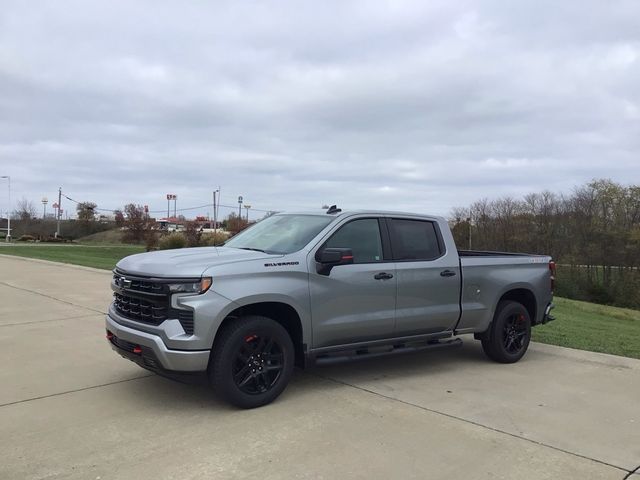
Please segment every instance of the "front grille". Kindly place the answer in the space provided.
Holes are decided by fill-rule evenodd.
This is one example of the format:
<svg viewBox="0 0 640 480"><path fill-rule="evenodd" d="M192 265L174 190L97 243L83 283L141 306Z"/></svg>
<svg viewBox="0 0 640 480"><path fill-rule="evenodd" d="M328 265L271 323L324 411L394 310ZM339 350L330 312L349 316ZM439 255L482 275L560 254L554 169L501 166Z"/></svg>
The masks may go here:
<svg viewBox="0 0 640 480"><path fill-rule="evenodd" d="M194 312L190 310L167 308L168 302L162 304L149 301L136 297L114 292L114 307L117 313L123 317L132 320L157 326L167 319L178 319L186 334L192 335L194 332Z"/></svg>
<svg viewBox="0 0 640 480"><path fill-rule="evenodd" d="M114 306L117 312L126 318L136 321L158 325L168 318L167 313L166 301L162 303L157 303L115 292L114 293Z"/></svg>
<svg viewBox="0 0 640 480"><path fill-rule="evenodd" d="M168 294L169 292L167 284L163 284L139 279L132 279L131 284L128 288L132 290L143 292L147 292L157 294Z"/></svg>

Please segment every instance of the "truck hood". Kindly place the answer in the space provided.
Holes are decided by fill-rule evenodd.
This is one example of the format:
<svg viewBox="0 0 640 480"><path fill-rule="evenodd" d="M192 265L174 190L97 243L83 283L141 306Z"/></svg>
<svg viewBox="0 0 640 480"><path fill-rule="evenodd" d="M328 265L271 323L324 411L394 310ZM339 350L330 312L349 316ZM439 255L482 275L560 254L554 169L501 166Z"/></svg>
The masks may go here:
<svg viewBox="0 0 640 480"><path fill-rule="evenodd" d="M226 247L199 247L156 251L128 256L118 262L116 268L128 273L146 276L163 277L200 277L208 268L218 265L246 261L282 257L278 254L268 254L260 252Z"/></svg>

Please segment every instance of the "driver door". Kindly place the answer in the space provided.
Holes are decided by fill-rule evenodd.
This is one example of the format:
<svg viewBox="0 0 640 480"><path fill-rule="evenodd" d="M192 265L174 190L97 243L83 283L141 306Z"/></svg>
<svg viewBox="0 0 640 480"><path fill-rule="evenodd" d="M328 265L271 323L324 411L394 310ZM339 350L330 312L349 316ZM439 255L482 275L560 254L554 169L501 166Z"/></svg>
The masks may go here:
<svg viewBox="0 0 640 480"><path fill-rule="evenodd" d="M367 217L349 220L341 225L333 232L328 240L310 254L309 279L313 332L313 348L317 348L391 337L394 331L396 296L396 269L391 257L388 235L382 219ZM353 264L333 266L329 273L320 273L315 257L317 251L326 248L347 248L353 250Z"/></svg>

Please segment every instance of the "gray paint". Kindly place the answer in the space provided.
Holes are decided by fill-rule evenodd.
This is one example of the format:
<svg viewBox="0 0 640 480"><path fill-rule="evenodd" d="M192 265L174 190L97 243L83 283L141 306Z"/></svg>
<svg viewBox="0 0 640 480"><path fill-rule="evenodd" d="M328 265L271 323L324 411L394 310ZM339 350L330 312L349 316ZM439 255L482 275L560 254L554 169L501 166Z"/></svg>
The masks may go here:
<svg viewBox="0 0 640 480"><path fill-rule="evenodd" d="M180 353L174 350L202 350L206 358L221 324L232 311L240 307L265 302L279 302L291 306L300 317L304 344L310 349L409 335L442 332L461 333L482 332L488 328L500 297L510 290L521 287L534 293L537 303L537 322L541 321L544 309L551 300L548 264L550 256L468 257L460 259L445 218L402 213L366 211L341 213L300 251L285 255L274 255L225 247L208 247L154 252L130 256L119 262L117 268L128 273L160 278L212 276L214 285L203 295L173 295L173 307L192 309L195 313L195 332L187 336L177 320L167 320L157 327L125 319L110 308L107 320L109 326L119 325L127 340L135 342L135 332L140 332L140 344L152 346L163 363L172 354L165 367L180 370L194 370L194 359L186 353L184 366L180 364ZM372 216L429 220L438 223L446 251L440 258L430 261L405 261L335 266L328 277L316 272L315 253L333 233L350 220ZM374 280L373 275L382 271L394 274L390 280ZM441 277L440 272L446 269L457 272L454 277ZM459 288L462 272L462 296Z"/></svg>

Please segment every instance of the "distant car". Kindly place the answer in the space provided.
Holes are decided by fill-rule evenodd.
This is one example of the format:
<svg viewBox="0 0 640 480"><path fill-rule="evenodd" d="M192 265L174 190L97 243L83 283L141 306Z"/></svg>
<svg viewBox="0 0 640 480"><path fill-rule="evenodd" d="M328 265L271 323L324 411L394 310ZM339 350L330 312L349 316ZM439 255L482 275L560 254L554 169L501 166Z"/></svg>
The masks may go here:
<svg viewBox="0 0 640 480"><path fill-rule="evenodd" d="M238 407L251 408L270 403L285 389L295 364L303 367L310 364L408 352L458 343L454 336L473 333L491 359L504 363L516 362L525 354L531 338L531 327L551 320L554 265L549 256L457 250L445 218L405 213L370 211L343 212L333 207L325 213L284 213L271 216L233 237L224 246L159 251L129 256L118 263L111 283L115 295L106 318L107 337L114 350L143 367L166 376L184 379L207 378L220 396Z"/></svg>

